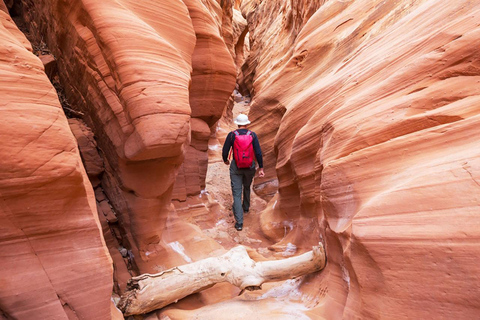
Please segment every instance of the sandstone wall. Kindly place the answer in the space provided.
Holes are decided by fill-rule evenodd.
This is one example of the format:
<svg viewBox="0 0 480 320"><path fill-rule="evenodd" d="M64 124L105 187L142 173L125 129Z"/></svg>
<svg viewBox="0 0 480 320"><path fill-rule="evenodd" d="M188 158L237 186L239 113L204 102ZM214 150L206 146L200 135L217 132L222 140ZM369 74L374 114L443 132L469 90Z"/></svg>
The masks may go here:
<svg viewBox="0 0 480 320"><path fill-rule="evenodd" d="M265 83L264 79L270 77L272 72L275 72L284 62L283 56L291 54L295 40L304 25L325 0L270 1L254 0L243 0L240 6L240 10L247 20L250 32L249 37L251 49L251 53L243 67L244 79L244 83L252 95L261 92L262 87Z"/></svg>
<svg viewBox="0 0 480 320"><path fill-rule="evenodd" d="M224 42L232 37L232 4L225 0L223 6L212 0L184 0L189 12L195 32L196 42L192 58L192 65L193 69L189 100L192 113L191 131L192 135L191 143L186 152L186 159L179 171L173 192L173 199L185 201L187 196L199 194L201 190L205 189L205 180L208 162L207 150L211 130L222 115L225 105L235 86L236 72L231 50L233 50L232 38L229 43Z"/></svg>
<svg viewBox="0 0 480 320"><path fill-rule="evenodd" d="M175 183L174 198L185 200L186 195L199 193L203 186L207 163L206 150L210 126L220 117L224 104L234 87L235 70L232 58L222 38L223 8L215 1L111 1L76 0L62 1L34 1L24 0L24 11L37 37L43 36L58 59L59 69L70 102L85 114L84 119L93 130L106 160L102 184L126 231L134 255L141 272L152 272L158 270L164 249L161 240L170 206L170 202Z"/></svg>
<svg viewBox="0 0 480 320"><path fill-rule="evenodd" d="M0 1L0 89L2 97L0 104L0 139L2 143L0 164L0 319L108 319L111 315L112 270L111 259L105 246L97 216L93 191L81 162L76 143L60 105L55 90L48 80L40 60L32 54L32 47L25 37L17 28L8 14L4 3Z"/></svg>
<svg viewBox="0 0 480 320"><path fill-rule="evenodd" d="M480 218L479 213L480 152L478 137L480 130L480 52L479 4L472 1L454 1L445 6L434 0L405 1L325 1L302 28L290 44L292 52L258 52L249 59L260 61L274 55L270 60L279 63L267 65L253 81L255 95L250 115L266 153L266 168L275 164L280 190L262 216L264 232L279 243L275 246L280 250L290 242L305 248L319 240L326 242L328 258L327 269L320 275L306 279L300 288L304 294L302 300L312 307L311 314L329 319L350 318L376 319L473 318L478 314L480 281L477 262ZM248 23L259 21L265 35L283 28L258 7ZM264 38L261 45L267 48L275 44Z"/></svg>
<svg viewBox="0 0 480 320"><path fill-rule="evenodd" d="M240 7L242 14L247 18L248 28L249 53L246 57L239 80L239 84L243 94L251 94L255 99L252 104L262 105L261 111L257 112L255 107L250 114L263 125L261 143L265 163L271 164L265 167L265 179L258 179L255 188L256 193L268 199L274 195L278 187L278 183L273 165L276 160L275 151L273 147L277 128L285 111L285 107L281 105L282 101L278 98L286 88L291 87L298 79L280 88L272 83L272 79L282 78L281 68L293 54L296 39L299 33L313 14L326 0L274 1L243 0ZM274 92L274 94L263 95L263 91Z"/></svg>

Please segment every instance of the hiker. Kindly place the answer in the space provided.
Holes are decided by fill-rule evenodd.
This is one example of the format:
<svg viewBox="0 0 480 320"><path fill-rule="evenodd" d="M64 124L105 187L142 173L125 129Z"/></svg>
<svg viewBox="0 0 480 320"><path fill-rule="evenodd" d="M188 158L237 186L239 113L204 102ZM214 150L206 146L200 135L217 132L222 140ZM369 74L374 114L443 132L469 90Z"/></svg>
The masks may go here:
<svg viewBox="0 0 480 320"><path fill-rule="evenodd" d="M245 127L252 122L250 122L247 115L241 114L236 117L234 122L239 128L229 133L223 146L222 153L223 160L225 164L230 165L230 173L233 201L233 211L236 222L235 225L236 230L241 231L243 228L243 214L249 212L250 206L250 187L256 171L254 157L258 163L259 169L259 178L264 176L262 153L259 142L256 134ZM233 152L233 158L230 164L229 158L230 148ZM242 192L243 194L243 203L242 200Z"/></svg>

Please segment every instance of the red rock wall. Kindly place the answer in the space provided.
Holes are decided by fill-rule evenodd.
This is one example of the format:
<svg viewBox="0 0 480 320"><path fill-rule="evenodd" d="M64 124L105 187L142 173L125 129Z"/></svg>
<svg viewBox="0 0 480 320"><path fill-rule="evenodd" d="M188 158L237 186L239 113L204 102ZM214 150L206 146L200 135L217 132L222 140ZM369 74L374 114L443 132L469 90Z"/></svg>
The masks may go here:
<svg viewBox="0 0 480 320"><path fill-rule="evenodd" d="M110 299L113 285L111 259L106 249L99 225L93 192L82 164L75 140L70 130L54 89L44 72L42 62L31 53L31 45L17 28L9 16L3 2L0 2L0 89L2 97L0 104L0 140L2 144L0 164L0 319L110 319Z"/></svg>
<svg viewBox="0 0 480 320"><path fill-rule="evenodd" d="M480 28L478 23L480 3L472 1L456 1L444 6L433 0L418 1L325 1L294 38L291 52L257 52L253 59L260 61L274 55L270 60L279 62L258 70L253 82L255 95L250 115L263 147L267 150L266 168L275 164L279 182L279 191L262 217L264 232L280 242L274 247L282 250L289 241L304 249L320 240L326 243L328 262L325 272L305 280L301 288L314 316L330 319L349 318L376 319L476 318L480 304L480 283L478 262L480 229L478 188L480 184L480 149L477 142L480 129ZM279 23L257 9L248 20L262 23L262 34L272 33L279 29ZM264 40L263 47L274 46L269 40Z"/></svg>
<svg viewBox="0 0 480 320"><path fill-rule="evenodd" d="M247 18L249 34L249 43L250 51L243 66L239 81L240 88L244 94L251 94L255 99L252 104L262 105L261 109L253 108L250 115L263 124L261 145L265 163L274 164L276 160L276 155L273 146L277 128L285 111L285 106L281 106L281 102L277 97L286 89L280 88L272 81L281 78L281 68L292 55L295 48L295 42L298 35L310 18L325 0L275 1L243 0L240 7L242 14ZM273 165L265 166L265 179L258 179L255 188L256 193L267 199L271 198L279 188L275 170ZM275 92L266 96L263 91ZM295 82L287 84L288 88L292 86Z"/></svg>
<svg viewBox="0 0 480 320"><path fill-rule="evenodd" d="M185 161L178 173L172 197L173 199L185 201L187 196L199 194L205 187L205 180L208 163L208 143L211 129L223 114L226 102L230 96L235 86L236 71L232 55L229 49L234 47L225 43L225 35L232 37L232 5L225 1L222 8L216 1L208 0L201 1L195 0L184 0L189 12L195 32L196 42L192 58L192 82L189 92L189 99L192 112L191 132L192 136L191 144L187 149Z"/></svg>
<svg viewBox="0 0 480 320"><path fill-rule="evenodd" d="M102 184L109 198L119 215L128 233L129 241L133 246L132 250L142 270L150 270L144 254L148 245L157 246L166 220L162 213L167 211L176 172L183 160L184 152L190 141L190 113L188 87L190 83L191 59L195 42L195 37L186 6L178 1L144 1L140 4L133 1L23 1L27 20L38 37L43 36L58 59L59 71L70 103L85 114L84 119L93 130L106 160Z"/></svg>
<svg viewBox="0 0 480 320"><path fill-rule="evenodd" d="M244 83L252 95L261 91L262 87L265 83L264 79L270 77L271 73L283 64L284 60L282 59L285 54L291 54L294 41L304 25L325 0L270 1L256 0L243 0L240 7L242 13L247 19L248 24L251 53L243 67L244 79Z"/></svg>
<svg viewBox="0 0 480 320"><path fill-rule="evenodd" d="M106 159L102 185L127 232L137 264L142 272L153 272L161 259L164 251L161 240L175 183L174 198L185 199L186 195L198 193L203 188L207 164L207 129L221 116L225 102L233 89L235 81L235 66L222 37L223 8L215 1L141 1L96 1L90 0L48 1L24 1L24 5L30 24L39 38L42 34L58 59L59 69L70 103L85 113L84 119L93 130Z"/></svg>

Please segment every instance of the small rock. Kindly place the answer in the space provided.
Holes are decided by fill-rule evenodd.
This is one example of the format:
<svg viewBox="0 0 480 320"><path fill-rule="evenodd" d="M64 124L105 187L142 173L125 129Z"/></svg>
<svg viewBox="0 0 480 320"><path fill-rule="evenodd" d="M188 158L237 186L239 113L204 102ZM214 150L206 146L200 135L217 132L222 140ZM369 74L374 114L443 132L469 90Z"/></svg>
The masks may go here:
<svg viewBox="0 0 480 320"><path fill-rule="evenodd" d="M39 58L42 62L44 66L45 72L49 79L52 80L55 75L56 75L57 71L57 64L56 60L54 56L50 54L42 54L38 56L40 57Z"/></svg>
<svg viewBox="0 0 480 320"><path fill-rule="evenodd" d="M128 251L127 249L122 247L122 248L119 249L120 252L123 258L126 258L128 255Z"/></svg>

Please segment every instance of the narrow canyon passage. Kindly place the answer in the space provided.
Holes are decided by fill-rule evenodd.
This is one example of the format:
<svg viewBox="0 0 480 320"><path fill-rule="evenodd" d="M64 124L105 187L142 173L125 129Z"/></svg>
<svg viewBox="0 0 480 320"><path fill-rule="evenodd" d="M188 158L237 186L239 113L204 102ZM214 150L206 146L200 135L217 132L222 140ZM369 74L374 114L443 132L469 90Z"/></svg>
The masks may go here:
<svg viewBox="0 0 480 320"><path fill-rule="evenodd" d="M180 218L194 224L200 228L203 234L212 239L224 249L228 250L238 245L243 245L249 248L249 255L257 261L288 258L294 256L297 252L296 246L290 242L285 245L275 246L275 242L265 236L261 228L261 213L266 208L267 202L252 192L250 213L244 215L244 229L239 232L234 227L235 222L232 211L232 200L230 185L229 166L225 165L221 157L221 149L227 133L236 128L230 119L224 118L219 121L216 133L209 141L209 163L206 179L206 186L198 197L191 197L185 202L174 202L176 211ZM247 291L239 296L240 290L228 284L219 284L198 294L185 298L174 305L164 308L158 315L167 316L173 319L215 319L220 317L224 319L244 319L260 316L264 319L310 319L304 313L307 309L303 303L302 294L298 290L302 282L303 277L295 279L264 284L261 290L251 292ZM248 114L250 99L235 92L235 99L232 110L233 118L241 113ZM194 261L187 254L183 245L174 248L188 262ZM291 230L291 224L285 223L285 237ZM192 304L197 307L193 310L189 310Z"/></svg>
<svg viewBox="0 0 480 320"><path fill-rule="evenodd" d="M0 0L0 139L2 151L0 169L0 319L146 319L150 320L219 319L476 319L480 311L480 271L477 259L480 253L480 148L477 140L480 133L480 2L459 0L444 5L437 0L267 0ZM145 274L156 274L225 254L233 248L244 245L253 263L299 257L321 242L328 262L324 270L288 280L266 283L257 291L244 291L225 281L146 315L124 317L117 306L130 278ZM229 170L220 157L226 135L236 127L231 120L241 113L247 113L262 148L266 177L254 179L251 208L240 232L234 228Z"/></svg>
<svg viewBox="0 0 480 320"><path fill-rule="evenodd" d="M231 119L241 113L248 114L251 100L248 94L243 96L235 89L230 105L229 116L223 116L215 127L215 134L210 135L208 143L208 166L204 187L199 194L172 201L173 206L165 220L165 225L160 243L161 251L170 258L157 260L152 266L152 271L160 272L171 266L181 265L209 256L216 256L238 245L248 246L251 255L259 261L270 259L281 259L293 256L298 252L296 246L288 241L285 245L273 246L276 242L266 236L261 229L261 212L266 208L267 202L252 192L251 211L245 215L244 228L241 232L235 231L233 214L231 209L232 201L228 168L221 159L221 150L226 134L235 128ZM75 102L67 97L64 88L72 86L69 75L60 74L56 58L44 41L35 36L30 30L21 5L17 4L10 11L17 25L33 45L34 52L44 63L45 71L56 90L72 131L78 143L79 149L86 172L94 189L99 217L106 243L114 263L114 288L113 301L117 302L124 289L129 278L142 273L142 267L137 264L139 258L132 248L132 239L119 214L116 206L105 190L111 187L105 179L108 161L92 128L85 121L85 113L78 109ZM229 284L219 284L212 288L184 299L173 305L157 312L158 317L168 316L172 319L194 318L198 316L209 318L223 308L228 308L232 312L232 319L245 318L260 314L267 319L289 318L293 317L303 319L305 307L301 302L298 289L302 281L298 279L265 284L262 290L245 293L238 297L239 289ZM151 255L159 255L159 247L149 246L139 253L143 256L141 263L148 262ZM285 237L293 227L292 222L287 222L282 226ZM196 306L193 311L188 311L192 305Z"/></svg>

